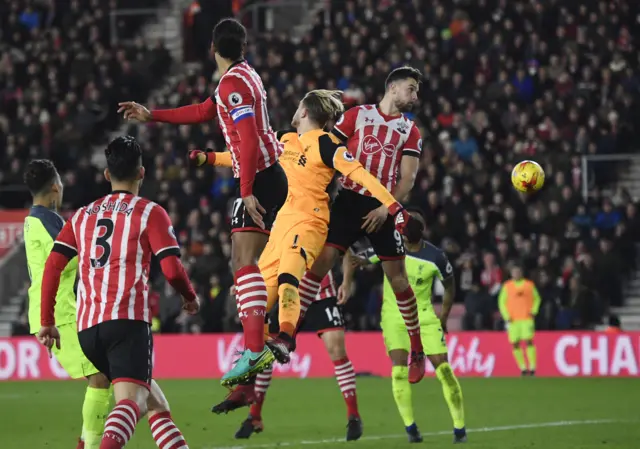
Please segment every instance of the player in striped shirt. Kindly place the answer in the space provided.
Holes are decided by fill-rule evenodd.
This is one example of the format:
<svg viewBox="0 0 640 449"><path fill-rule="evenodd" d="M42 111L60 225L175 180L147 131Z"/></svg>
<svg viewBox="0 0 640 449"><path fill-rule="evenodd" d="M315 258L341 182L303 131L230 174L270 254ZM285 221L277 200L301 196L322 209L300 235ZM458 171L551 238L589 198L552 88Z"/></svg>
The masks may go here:
<svg viewBox="0 0 640 449"><path fill-rule="evenodd" d="M404 200L412 189L417 173L422 147L422 141L416 124L403 115L416 104L421 74L418 70L410 67L400 67L390 72L385 84L385 95L379 104L359 106L349 109L333 127L332 133L346 143L354 157L391 192L398 201ZM328 237L322 252L300 282L300 287L304 287L315 293L321 280L350 246L363 237L367 237L382 261L382 267L392 287L411 341L411 360L409 370L409 381L415 384L423 378L425 370L425 357L420 336L420 327L415 295L409 283L405 265L405 250L401 233L396 230L386 208L377 201L366 188L351 180L341 178L342 188L332 205Z"/></svg>
<svg viewBox="0 0 640 449"><path fill-rule="evenodd" d="M81 435L77 449L98 449L101 440L111 395L109 380L96 369L83 353L78 340L76 324L76 297L74 289L78 265L75 257L61 274L60 287L57 293L57 303L54 312L59 331L66 344L60 348L52 348L56 359L72 379L87 378L88 382L82 409L83 422ZM31 333L35 335L40 330L41 300L41 288L45 263L57 237L64 225L64 219L56 212L62 202L63 188L60 177L53 163L48 160L34 160L29 163L23 178L33 197L33 204L24 224L24 237L27 262L31 283L28 293L29 299L29 322Z"/></svg>
<svg viewBox="0 0 640 449"><path fill-rule="evenodd" d="M173 422L164 394L152 379L153 341L151 331L148 280L152 253L158 258L165 278L183 296L183 308L190 314L199 311L198 300L180 260L180 250L168 215L162 207L137 195L145 173L140 146L132 137L120 137L111 142L106 149L107 165L105 176L112 186L111 193L78 210L60 231L45 264L41 294L41 327L37 338L48 348L61 348L61 334L56 325L55 304L62 274L70 261L77 257L79 274L77 324L79 343L86 358L113 383L116 404L106 421L99 449L122 449L132 436L138 420L148 413L153 438L160 449L189 449L183 437ZM62 346L72 342L62 335Z"/></svg>
<svg viewBox="0 0 640 449"><path fill-rule="evenodd" d="M356 385L356 375L352 364L346 352L344 320L342 309L337 300L338 292L336 287L334 274L331 270L321 282L320 289L316 297L312 297L304 290L300 290L301 307L300 322L299 327L304 331L315 331L323 341L334 366L334 373L347 408L347 428L346 441L358 440L361 436L363 431L358 408ZM272 370L270 369L258 374L255 384L256 402L251 405L249 415L234 436L239 439L249 438L253 433L261 433L264 429L261 412L272 377Z"/></svg>
<svg viewBox="0 0 640 449"><path fill-rule="evenodd" d="M263 277L257 265L258 258L265 247L277 212L284 203L287 196L287 178L278 161L282 149L270 125L267 109L267 94L259 75L244 59L247 35L245 28L234 19L224 19L214 28L211 52L222 75L214 95L203 102L174 109L150 111L143 106L133 102L120 103L119 112L124 112L124 118L144 122L153 121L177 124L189 124L205 122L218 118L227 146L232 158L232 169L237 182L238 197L232 206L232 265L238 294L236 299L245 337L245 350L237 363L222 379L222 384L230 387L269 367L275 358L263 339L263 325L266 314L267 292Z"/></svg>

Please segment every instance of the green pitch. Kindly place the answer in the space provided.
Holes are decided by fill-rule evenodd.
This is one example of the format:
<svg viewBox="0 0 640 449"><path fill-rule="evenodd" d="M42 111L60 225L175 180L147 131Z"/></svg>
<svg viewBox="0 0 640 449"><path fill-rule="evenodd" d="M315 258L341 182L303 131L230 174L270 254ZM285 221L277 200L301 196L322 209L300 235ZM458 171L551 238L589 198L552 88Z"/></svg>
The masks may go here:
<svg viewBox="0 0 640 449"><path fill-rule="evenodd" d="M563 449L597 448L636 449L640 440L640 388L637 379L463 379L461 380L466 406L469 449L505 449L528 448ZM212 404L222 398L226 390L218 386L218 381L160 381L171 404L174 417L192 449L309 448L342 448L346 422L344 405L334 379L310 380L290 380L274 379L264 411L265 432L246 440L234 440L233 435L246 415L247 408L221 417L209 412ZM5 449L74 449L80 429L80 410L84 392L84 382L0 383L0 448ZM358 378L358 392L365 433L362 440L348 446L366 449L408 447L403 426L395 408L388 379ZM426 379L413 388L417 422L425 438L424 447L448 447L451 443L451 423L439 384L436 379ZM155 449L145 419L126 449Z"/></svg>

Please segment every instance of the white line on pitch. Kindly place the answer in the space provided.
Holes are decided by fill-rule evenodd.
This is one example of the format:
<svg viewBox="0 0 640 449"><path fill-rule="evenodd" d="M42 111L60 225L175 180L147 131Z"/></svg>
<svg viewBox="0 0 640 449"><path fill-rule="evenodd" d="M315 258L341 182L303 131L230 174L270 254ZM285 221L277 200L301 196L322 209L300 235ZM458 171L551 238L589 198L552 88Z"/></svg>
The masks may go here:
<svg viewBox="0 0 640 449"><path fill-rule="evenodd" d="M605 419L596 419L592 420L584 420L562 421L524 424L492 427L484 427L472 429L468 429L471 440L474 433L506 431L512 430L541 428L575 426L585 425L606 424L620 422L619 420ZM261 444L253 444L230 446L209 446L202 449L249 449L291 447L295 447L305 445L319 445L341 443L345 443L344 438L328 438L330 439L308 440L304 440L293 442L285 442ZM392 439L406 438L406 434L390 434L388 435L380 435L364 436L359 440L364 441L374 441ZM423 437L446 435L452 435L452 430L422 433Z"/></svg>

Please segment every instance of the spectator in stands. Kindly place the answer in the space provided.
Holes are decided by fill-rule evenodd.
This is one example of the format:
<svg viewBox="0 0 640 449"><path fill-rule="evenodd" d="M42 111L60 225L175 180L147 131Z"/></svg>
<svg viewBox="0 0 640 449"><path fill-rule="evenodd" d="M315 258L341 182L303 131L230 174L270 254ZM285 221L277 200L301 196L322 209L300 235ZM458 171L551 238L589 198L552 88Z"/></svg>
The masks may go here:
<svg viewBox="0 0 640 449"><path fill-rule="evenodd" d="M491 2L331 0L313 21L313 27L297 44L290 34L267 33L250 40L247 55L267 85L273 128L285 129L303 93L315 87L344 88L346 103L375 103L383 91L384 77L391 67L409 61L426 75L420 90L421 103L411 115L426 136L416 186L409 201L426 211L429 240L446 250L459 271L459 302L469 296L472 318L481 304L480 328L494 327L483 301L471 300L483 295L496 295L509 261L517 259L541 280L549 281L544 303L559 311L556 319L540 315L543 327L591 326L601 321L605 303L620 303L621 293L606 287L607 275L621 285L635 266L634 242L640 242L640 220L634 198L622 191L610 194L620 163L590 162L583 173L581 156L636 151L640 127L640 79L637 61L640 3L629 0L581 4L578 9L565 2ZM65 167L71 208L88 201L86 196L105 188L100 173L84 160L84 148L118 122L110 122L111 108L123 92L147 94L150 80L161 78L164 63L155 65L150 78L148 61L166 60L166 52L143 45L110 45L107 5L84 11L77 2L59 2L51 21L49 9L34 8L42 25L30 34L20 18L26 7L17 1L0 4L0 161L6 169L0 175L2 186L19 179L24 160L48 151ZM167 207L203 292L219 291L209 308L203 307L202 329L236 329L234 304L226 293L232 281L225 261L229 247L228 221L233 181L227 169L190 169L183 163L186 150L196 148L224 149L225 144L215 125L174 127L151 124L127 130L143 144L148 177L144 193ZM200 101L214 94L219 74L211 62L205 61L201 70L188 69L151 99L150 106L171 107ZM540 194L523 197L512 190L509 177L513 165L523 159L534 159L544 166L548 183ZM376 323L370 281L364 271L348 311L350 327L367 328ZM216 12L211 2L193 2L194 47L205 57ZM602 274L600 258L614 261L619 271ZM1 205L22 206L24 201L0 193ZM220 327L211 316L219 307L229 309ZM118 26L118 33L131 35L139 28Z"/></svg>

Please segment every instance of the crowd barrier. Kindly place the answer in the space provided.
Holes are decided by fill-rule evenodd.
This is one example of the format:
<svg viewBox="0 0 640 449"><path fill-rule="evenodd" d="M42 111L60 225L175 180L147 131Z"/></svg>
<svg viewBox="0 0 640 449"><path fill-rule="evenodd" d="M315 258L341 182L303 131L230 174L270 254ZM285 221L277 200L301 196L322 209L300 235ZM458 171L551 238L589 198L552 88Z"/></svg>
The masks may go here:
<svg viewBox="0 0 640 449"><path fill-rule="evenodd" d="M589 332L538 332L535 338L538 362L537 375L551 377L594 377L601 376L624 377L638 376L640 369L640 332L613 334ZM207 334L203 335L155 335L154 362L154 377L158 379L195 379L218 378L230 368L242 346L242 336L237 334ZM450 363L458 376L493 377L507 377L521 375L512 357L512 349L505 332L460 332L447 335ZM47 351L32 337L0 339L0 380L67 379L67 375L54 358L49 360ZM289 365L276 365L274 371L277 376L302 378L313 377L334 377L334 369L321 340L314 334L300 334L298 338L298 347ZM357 373L378 376L388 376L391 368L380 332L351 332L346 335L348 353ZM427 371L433 375L433 369L427 363Z"/></svg>

